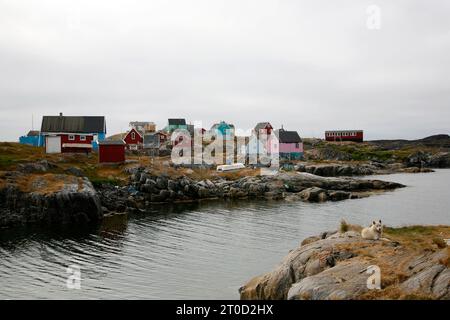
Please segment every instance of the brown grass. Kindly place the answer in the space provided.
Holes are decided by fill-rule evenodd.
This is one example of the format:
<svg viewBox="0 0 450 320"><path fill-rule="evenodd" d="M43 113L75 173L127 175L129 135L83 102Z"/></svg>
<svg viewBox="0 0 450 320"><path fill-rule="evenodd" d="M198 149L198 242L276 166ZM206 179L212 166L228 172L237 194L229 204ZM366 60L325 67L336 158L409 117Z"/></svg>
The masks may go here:
<svg viewBox="0 0 450 320"><path fill-rule="evenodd" d="M449 238L450 232L450 226L409 226L398 228L385 227L384 237L399 243L395 246L389 241L373 241L361 240L360 242L336 245L337 251L348 251L355 254L354 259L361 260L373 265L378 265L382 271L382 275L381 280L382 290L371 290L360 297L360 299L433 299L433 296L414 293L406 293L399 290L399 285L409 278L411 274L408 267L413 258L425 253L440 250L447 250L447 256L439 261L442 265L449 266L450 261L450 249L442 239ZM361 227L348 224L347 222L343 221L340 226L341 230L361 229ZM447 247L442 247L444 243Z"/></svg>
<svg viewBox="0 0 450 320"><path fill-rule="evenodd" d="M22 192L33 192L45 195L61 191L65 185L70 183L78 185L78 191L83 187L83 183L81 178L70 176L57 175L49 173L51 174L32 174L21 177L14 182Z"/></svg>
<svg viewBox="0 0 450 320"><path fill-rule="evenodd" d="M442 240L450 237L450 226L407 226L409 227L394 228L384 227L384 235L388 238L394 241L397 241L408 246L409 248L421 250L427 249L430 250L437 249L441 248L435 243L438 242L442 244L447 244ZM442 241L436 240L441 239Z"/></svg>

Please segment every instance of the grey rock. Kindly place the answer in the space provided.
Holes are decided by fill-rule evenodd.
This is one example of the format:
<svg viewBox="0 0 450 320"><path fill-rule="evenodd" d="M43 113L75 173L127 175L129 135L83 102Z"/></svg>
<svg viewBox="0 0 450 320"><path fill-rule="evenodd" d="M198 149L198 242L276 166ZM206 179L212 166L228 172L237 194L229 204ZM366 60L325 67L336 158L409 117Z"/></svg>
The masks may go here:
<svg viewBox="0 0 450 320"><path fill-rule="evenodd" d="M287 295L287 299L292 300L344 300L355 299L368 290L366 282L367 280L367 274L361 271L365 270L370 265L361 263L353 263L347 262L324 271L319 274L315 274L307 277L294 284L289 290Z"/></svg>
<svg viewBox="0 0 450 320"><path fill-rule="evenodd" d="M59 191L51 192L42 192L48 185L44 178L38 178L32 186L33 190L26 192L21 191L17 186L13 185L0 190L0 226L5 226L22 225L36 223L53 224L51 225L66 224L89 223L100 221L103 216L102 206L98 194L88 179L83 177L83 179L65 175L55 175L55 179L60 180L63 184Z"/></svg>
<svg viewBox="0 0 450 320"><path fill-rule="evenodd" d="M53 169L57 167L57 166L51 163L46 160L42 160L40 161L31 163L19 164L18 167L18 171L25 173L44 173L51 169Z"/></svg>
<svg viewBox="0 0 450 320"><path fill-rule="evenodd" d="M84 177L85 175L83 171L80 168L76 167L71 167L65 170L67 174L72 175L79 177Z"/></svg>
<svg viewBox="0 0 450 320"><path fill-rule="evenodd" d="M167 199L171 196L171 192L168 190L160 190L159 196L160 196L161 201L163 201Z"/></svg>
<svg viewBox="0 0 450 320"><path fill-rule="evenodd" d="M167 189L168 185L168 179L165 177L158 177L156 180L156 186L160 189Z"/></svg>
<svg viewBox="0 0 450 320"><path fill-rule="evenodd" d="M320 188L316 187L311 187L313 188L308 188L304 190L299 193L300 198L305 201L315 202L319 202L326 201L327 199L327 195L326 191Z"/></svg>
<svg viewBox="0 0 450 320"><path fill-rule="evenodd" d="M448 268L441 264L432 265L416 274L401 284L400 288L405 291L413 293L419 292L430 295L432 294L436 294L440 297L448 294L450 274L448 272ZM441 274L445 269L446 272L439 282L436 288L436 281ZM445 279L447 281L445 284ZM444 282L440 282L443 280Z"/></svg>

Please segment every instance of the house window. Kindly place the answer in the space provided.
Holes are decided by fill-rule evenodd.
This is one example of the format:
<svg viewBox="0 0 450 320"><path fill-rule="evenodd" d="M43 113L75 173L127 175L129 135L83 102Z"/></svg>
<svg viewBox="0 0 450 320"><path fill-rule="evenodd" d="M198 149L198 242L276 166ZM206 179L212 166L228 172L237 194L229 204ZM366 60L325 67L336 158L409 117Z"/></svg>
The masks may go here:
<svg viewBox="0 0 450 320"><path fill-rule="evenodd" d="M85 135L81 135L80 137L80 141L86 141L86 136Z"/></svg>
<svg viewBox="0 0 450 320"><path fill-rule="evenodd" d="M299 143L296 143L295 146L297 148L299 148Z"/></svg>
<svg viewBox="0 0 450 320"><path fill-rule="evenodd" d="M75 139L75 135L69 135L68 138L69 141L74 141Z"/></svg>
<svg viewBox="0 0 450 320"><path fill-rule="evenodd" d="M135 140L136 137L135 132L132 132L131 135L131 139L134 140Z"/></svg>

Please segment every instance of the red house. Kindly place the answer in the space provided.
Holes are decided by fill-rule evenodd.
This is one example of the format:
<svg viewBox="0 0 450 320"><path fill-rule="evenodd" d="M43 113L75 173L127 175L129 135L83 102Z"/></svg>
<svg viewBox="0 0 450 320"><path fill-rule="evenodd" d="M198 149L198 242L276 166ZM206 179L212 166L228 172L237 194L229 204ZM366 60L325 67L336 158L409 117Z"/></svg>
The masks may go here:
<svg viewBox="0 0 450 320"><path fill-rule="evenodd" d="M164 143L170 139L170 134L163 131L157 131L159 132L155 133L159 135L159 139L161 144Z"/></svg>
<svg viewBox="0 0 450 320"><path fill-rule="evenodd" d="M41 134L44 138L46 150L46 153L88 153L92 151L94 141L105 135L106 131L105 118L102 116L63 116L62 113L58 116L44 116L42 121L41 130Z"/></svg>
<svg viewBox="0 0 450 320"><path fill-rule="evenodd" d="M325 137L326 141L338 142L343 141L363 142L364 137L363 134L363 130L335 130L333 131L326 131L325 133Z"/></svg>
<svg viewBox="0 0 450 320"><path fill-rule="evenodd" d="M254 129L254 132L258 138L259 137L261 133L262 134L270 135L272 133L273 129L272 125L268 122L261 122L257 124Z"/></svg>
<svg viewBox="0 0 450 320"><path fill-rule="evenodd" d="M99 142L99 163L104 163L108 164L117 163L125 163L125 149L126 143L122 140L115 141L111 140L105 140Z"/></svg>
<svg viewBox="0 0 450 320"><path fill-rule="evenodd" d="M137 150L142 148L143 146L143 135L140 133L134 128L132 128L126 135L123 140L126 144L126 148L129 150Z"/></svg>

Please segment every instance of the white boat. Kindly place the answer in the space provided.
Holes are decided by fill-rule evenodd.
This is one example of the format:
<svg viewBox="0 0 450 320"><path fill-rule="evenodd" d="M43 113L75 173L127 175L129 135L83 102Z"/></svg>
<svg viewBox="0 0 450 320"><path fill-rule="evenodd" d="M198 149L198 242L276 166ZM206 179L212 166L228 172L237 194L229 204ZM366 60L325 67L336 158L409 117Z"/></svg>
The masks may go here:
<svg viewBox="0 0 450 320"><path fill-rule="evenodd" d="M228 171L244 169L245 167L246 166L242 163L234 163L236 164L223 165L219 165L216 170L221 172Z"/></svg>

